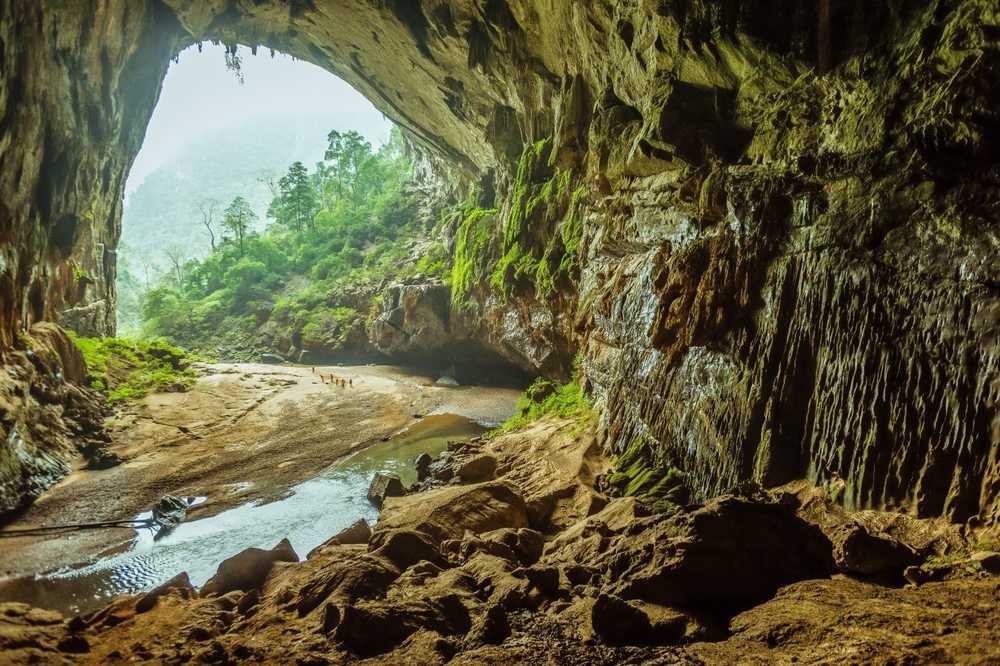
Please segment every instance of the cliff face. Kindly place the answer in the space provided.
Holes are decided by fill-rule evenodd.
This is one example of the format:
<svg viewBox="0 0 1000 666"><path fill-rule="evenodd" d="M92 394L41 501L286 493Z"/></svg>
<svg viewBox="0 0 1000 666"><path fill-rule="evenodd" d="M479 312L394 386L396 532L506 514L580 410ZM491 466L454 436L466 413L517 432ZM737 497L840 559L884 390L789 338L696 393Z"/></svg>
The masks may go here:
<svg viewBox="0 0 1000 666"><path fill-rule="evenodd" d="M80 304L64 321L87 315L97 330L111 330L115 246L122 188L171 54L203 38L272 47L321 65L350 82L403 126L456 196L475 184L478 199L453 227L457 285L450 309L472 323L477 342L526 368L564 378L576 353L603 415L606 446L617 451L642 439L655 463L682 467L701 498L749 478L773 485L800 476L845 481L847 505L911 508L924 515L1000 518L1000 358L998 73L1000 69L1000 14L990 0L865 3L859 0L738 2L607 0L584 3L513 0L277 2L165 0L58 3L48 7L4 0L0 86L2 249L0 343L10 349L18 329Z"/></svg>

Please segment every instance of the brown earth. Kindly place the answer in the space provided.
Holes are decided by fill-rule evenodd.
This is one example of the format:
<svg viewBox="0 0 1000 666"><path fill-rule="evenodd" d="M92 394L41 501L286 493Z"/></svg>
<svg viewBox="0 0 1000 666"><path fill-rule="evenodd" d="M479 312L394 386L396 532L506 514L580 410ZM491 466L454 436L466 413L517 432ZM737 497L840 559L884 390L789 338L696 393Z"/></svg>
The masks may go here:
<svg viewBox="0 0 1000 666"><path fill-rule="evenodd" d="M222 563L213 588L193 589L183 574L147 596L120 596L98 612L72 620L17 604L0 605L0 649L8 660L53 663L156 663L575 664L1000 663L1000 555L971 554L970 536L956 526L889 513L842 511L825 490L799 483L772 492L753 489L657 515L630 498L604 496L593 488L608 467L591 429L572 422L546 420L520 432L450 447L446 464L436 463L423 491L389 500L367 544L333 540L300 561L285 542L270 551L253 548ZM902 571L912 560L931 582L903 585ZM459 469L486 470L476 484L457 481ZM879 575L845 574L862 569Z"/></svg>
<svg viewBox="0 0 1000 666"><path fill-rule="evenodd" d="M429 412L448 412L493 422L504 418L499 405L512 405L517 392L511 389L450 389L435 387L432 379L387 366L327 367L295 367L242 364L204 365L204 374L190 392L151 394L127 412L113 417L111 451L127 460L113 469L94 471L79 467L36 502L5 530L130 518L150 508L164 494L208 497L207 501L190 509L189 518L203 518L247 502L279 499L291 486L311 478L343 456L401 430ZM0 540L0 577L15 577L47 571L92 559L99 553L124 547L132 538L132 529L106 529L58 536ZM320 380L321 374L329 382L331 375L354 383L345 389Z"/></svg>

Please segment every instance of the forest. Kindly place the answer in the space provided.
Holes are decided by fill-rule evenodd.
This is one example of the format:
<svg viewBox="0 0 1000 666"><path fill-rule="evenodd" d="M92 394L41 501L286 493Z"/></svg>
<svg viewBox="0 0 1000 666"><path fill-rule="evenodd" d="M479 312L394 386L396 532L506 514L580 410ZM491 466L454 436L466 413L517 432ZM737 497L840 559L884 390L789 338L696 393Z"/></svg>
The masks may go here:
<svg viewBox="0 0 1000 666"><path fill-rule="evenodd" d="M426 235L416 218L415 202L405 186L413 170L397 129L387 144L377 150L356 131L330 132L324 158L311 170L297 161L272 186L272 197L263 226L246 198L239 195L225 205L204 205L199 212L200 226L212 250L201 260L169 255L170 269L140 298L141 337L164 340L213 357L250 358L279 339L296 348L321 352L341 349L352 331L358 331L377 303L370 298L385 280L416 273L444 278L446 250L439 242L418 258L411 256L408 240Z"/></svg>

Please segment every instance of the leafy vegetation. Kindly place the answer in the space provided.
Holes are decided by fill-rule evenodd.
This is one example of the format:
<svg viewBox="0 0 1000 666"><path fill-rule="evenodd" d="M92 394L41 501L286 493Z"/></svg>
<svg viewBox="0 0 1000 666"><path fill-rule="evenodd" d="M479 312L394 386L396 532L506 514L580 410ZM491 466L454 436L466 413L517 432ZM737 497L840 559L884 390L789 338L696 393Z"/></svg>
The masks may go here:
<svg viewBox="0 0 1000 666"><path fill-rule="evenodd" d="M257 232L251 208L238 196L225 210L216 250L203 259L183 262L178 269L145 295L141 308L144 337L163 337L176 344L200 351L233 355L234 350L250 348L262 334L274 341L304 349L330 349L346 343L352 331L362 327L370 309L357 294L376 291L375 287L386 280L420 272L441 277L447 275L447 253L441 245L432 245L418 263L410 261L408 239L426 236L426 230L419 230L415 205L403 186L412 171L397 130L388 144L376 152L357 132L340 133L330 132L325 158L311 173L301 162L295 162L278 182L268 211L269 223L265 230Z"/></svg>
<svg viewBox="0 0 1000 666"><path fill-rule="evenodd" d="M149 393L167 390L185 390L195 383L196 375L190 365L194 358L186 352L163 342L151 342L114 338L87 338L69 334L83 355L87 366L89 384L93 389L107 392L109 404L114 404L141 398Z"/></svg>
<svg viewBox="0 0 1000 666"><path fill-rule="evenodd" d="M279 179L296 159L309 166L323 159L327 144L325 140L331 126L356 128L366 136L384 136L389 128L381 115L345 108L312 113L307 111L267 116L260 119L208 131L177 147L175 155L147 173L141 160L137 162L126 200L118 258L118 328L129 336L138 336L141 332L140 308L142 296L157 284L167 270L174 270L168 253L178 256L182 264L191 258L202 257L214 250L213 234L221 233L221 220L224 209L237 196L244 197L259 219L253 230L262 231L268 219L266 214L277 190Z"/></svg>
<svg viewBox="0 0 1000 666"><path fill-rule="evenodd" d="M591 405L579 382L574 380L568 383L559 385L540 377L519 397L515 414L490 434L493 436L521 429L543 417L550 416L566 419L577 419L589 421L594 415Z"/></svg>
<svg viewBox="0 0 1000 666"><path fill-rule="evenodd" d="M490 258L490 246L495 228L495 218L497 211L493 209L482 209L476 208L467 214L456 235L454 259L451 276L452 296L454 302L460 305L465 303L468 296L488 269Z"/></svg>
<svg viewBox="0 0 1000 666"><path fill-rule="evenodd" d="M499 251L501 255L489 275L489 284L493 292L507 298L519 289L532 288L539 297L549 297L556 289L557 281L570 278L578 264L577 257L582 237L582 226L577 213L586 190L582 186L571 192L572 176L570 172L551 168L549 161L552 144L549 138L527 147L521 156L513 188L510 214L505 222Z"/></svg>

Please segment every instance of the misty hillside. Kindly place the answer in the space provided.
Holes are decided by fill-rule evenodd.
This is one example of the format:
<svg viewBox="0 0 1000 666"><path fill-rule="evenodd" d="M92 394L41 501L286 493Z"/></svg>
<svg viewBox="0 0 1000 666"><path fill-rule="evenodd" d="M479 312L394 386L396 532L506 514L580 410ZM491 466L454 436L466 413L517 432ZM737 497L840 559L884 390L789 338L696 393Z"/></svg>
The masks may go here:
<svg viewBox="0 0 1000 666"><path fill-rule="evenodd" d="M259 216L259 224L263 226L271 195L266 181L280 177L291 162L300 161L309 166L323 158L326 136L331 129L356 129L372 140L381 140L385 123L379 116L337 113L294 117L268 117L226 130L212 132L191 141L173 158L152 172L127 198L123 218L123 253L135 268L146 262L158 267L164 264L163 251L180 246L188 257L203 256L209 249L209 239L201 224L198 204L207 199L218 200L220 212L236 195L246 198Z"/></svg>
<svg viewBox="0 0 1000 666"><path fill-rule="evenodd" d="M266 212L272 196L267 181L278 179L295 160L310 166L322 159L330 130L357 130L375 144L386 139L386 123L381 116L370 113L336 111L322 114L266 117L223 130L209 132L190 141L173 157L150 173L126 199L118 257L118 322L122 332L136 332L140 295L167 269L167 250L178 250L186 258L201 258L210 251L209 237L201 223L200 202L211 199L219 202L216 218L216 234L220 233L219 221L226 205L239 195L247 199L258 216L257 230L267 225Z"/></svg>

